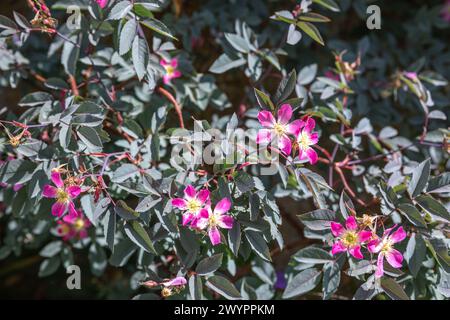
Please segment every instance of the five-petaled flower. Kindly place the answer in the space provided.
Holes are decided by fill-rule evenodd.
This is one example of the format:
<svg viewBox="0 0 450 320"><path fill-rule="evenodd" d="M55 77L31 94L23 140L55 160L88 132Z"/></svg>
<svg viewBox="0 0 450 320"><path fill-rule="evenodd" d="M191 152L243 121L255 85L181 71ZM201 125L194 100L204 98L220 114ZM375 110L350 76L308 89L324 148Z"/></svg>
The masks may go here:
<svg viewBox="0 0 450 320"><path fill-rule="evenodd" d="M198 192L197 193L195 189L192 185L188 185L184 191L184 198L176 198L172 199L172 205L180 209L181 210L185 211L182 216L182 223L185 227L189 222L194 228L198 218L199 211L210 203L209 195L210 196L209 190L203 189Z"/></svg>
<svg viewBox="0 0 450 320"><path fill-rule="evenodd" d="M195 226L200 229L208 229L208 234L211 242L214 246L221 243L221 236L220 232L218 228L231 229L233 225L233 219L230 215L224 215L230 210L231 204L230 200L228 198L224 198L218 202L213 211L210 206L200 211L198 220Z"/></svg>
<svg viewBox="0 0 450 320"><path fill-rule="evenodd" d="M91 225L91 222L83 214L80 210L76 210L76 214L69 214L65 216L60 220L58 222L58 226L57 231L60 236L62 236L65 241L76 238L77 239L85 239L88 235L88 229Z"/></svg>
<svg viewBox="0 0 450 320"><path fill-rule="evenodd" d="M164 67L165 71L165 73L163 76L163 80L164 84L168 84L172 81L170 80L181 77L181 72L177 69L178 65L178 58L174 58L169 61L167 61L163 59L161 59L160 64Z"/></svg>
<svg viewBox="0 0 450 320"><path fill-rule="evenodd" d="M340 252L348 252L357 259L363 259L363 256L361 252L361 245L371 239L372 235L372 231L359 230L355 217L351 216L346 219L345 228L339 223L335 222L331 222L331 230L333 235L339 239L333 244L332 249L332 254L334 255Z"/></svg>
<svg viewBox="0 0 450 320"><path fill-rule="evenodd" d="M298 146L299 152L298 156L300 160L304 160L308 159L310 164L314 164L318 161L318 156L315 150L311 146L318 143L318 133L313 131L315 127L315 120L308 116L303 127L296 135L296 142Z"/></svg>
<svg viewBox="0 0 450 320"><path fill-rule="evenodd" d="M52 215L59 217L63 215L68 208L69 210L69 214L73 215L77 215L77 213L73 201L81 192L81 187L76 185L65 186L60 173L57 169L53 169L51 175L51 179L56 187L49 185L45 185L43 189L43 196L47 198L55 198L56 200L51 209Z"/></svg>
<svg viewBox="0 0 450 320"><path fill-rule="evenodd" d="M395 224L393 227L385 230L383 236L380 238L374 239L369 242L367 246L368 250L373 253L378 253L377 264L377 268L375 272L375 277L379 278L383 276L384 272L384 257L387 261L393 268L401 268L403 260L403 256L401 252L393 248L393 244L403 241L406 237L406 233L403 228L404 227L399 227L396 231L391 234L391 232L396 226Z"/></svg>
<svg viewBox="0 0 450 320"><path fill-rule="evenodd" d="M268 129L260 129L257 135L256 142L257 144L264 143L270 143L273 139L278 145L280 150L287 155L290 155L292 148L292 144L289 134L296 136L304 124L302 120L296 120L290 123L289 122L292 117L293 110L289 104L282 105L278 111L278 119L276 120L270 111L261 111L258 115L258 119L261 125Z"/></svg>

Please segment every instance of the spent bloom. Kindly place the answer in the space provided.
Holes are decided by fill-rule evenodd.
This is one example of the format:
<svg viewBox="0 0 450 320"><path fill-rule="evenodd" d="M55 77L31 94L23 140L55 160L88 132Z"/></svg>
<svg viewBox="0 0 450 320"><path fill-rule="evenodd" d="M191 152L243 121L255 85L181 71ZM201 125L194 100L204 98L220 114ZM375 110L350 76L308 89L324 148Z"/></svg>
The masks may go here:
<svg viewBox="0 0 450 320"><path fill-rule="evenodd" d="M170 80L181 77L181 72L177 69L178 65L178 58L174 58L169 61L164 60L166 59L161 59L160 64L160 65L164 67L165 70L165 74L163 76L163 80L164 84L168 84L172 81Z"/></svg>
<svg viewBox="0 0 450 320"><path fill-rule="evenodd" d="M291 154L292 146L291 140L288 134L296 135L304 124L302 120L296 120L290 123L289 122L293 115L292 107L288 104L282 105L278 111L278 120L275 119L271 112L267 111L261 111L258 115L258 119L261 125L268 129L263 129L259 130L256 140L256 144L265 143L270 143L273 139L277 139L280 150L287 155Z"/></svg>
<svg viewBox="0 0 450 320"><path fill-rule="evenodd" d="M233 225L233 219L230 215L224 215L230 210L231 204L230 200L228 198L224 198L218 202L213 211L210 206L200 211L199 218L197 222L196 227L200 229L208 229L208 233L210 240L213 245L221 244L221 236L220 232L218 228L231 229Z"/></svg>
<svg viewBox="0 0 450 320"><path fill-rule="evenodd" d="M296 137L296 141L298 146L299 152L299 159L302 160L308 159L310 164L314 164L318 161L318 156L315 150L311 146L318 143L318 133L313 131L315 127L315 120L310 117L308 117L302 129L297 133Z"/></svg>
<svg viewBox="0 0 450 320"><path fill-rule="evenodd" d="M172 205L178 208L184 212L182 216L182 223L185 227L189 222L193 226L195 226L200 210L210 203L210 192L206 189L202 189L198 193L192 185L188 185L184 191L184 198L176 198L172 199Z"/></svg>
<svg viewBox="0 0 450 320"><path fill-rule="evenodd" d="M47 198L55 198L56 200L51 209L52 215L59 217L63 215L66 210L69 209L69 214L74 216L78 214L77 213L73 201L80 194L81 190L81 186L75 185L65 186L60 173L58 169L53 169L51 175L51 179L55 186L45 185L43 189L43 196Z"/></svg>
<svg viewBox="0 0 450 320"><path fill-rule="evenodd" d="M58 225L57 231L60 236L62 236L64 241L70 240L75 238L78 239L85 239L88 235L88 229L91 225L91 222L83 214L80 210L77 210L75 215L73 214L69 214L65 216L60 220L58 221Z"/></svg>
<svg viewBox="0 0 450 320"><path fill-rule="evenodd" d="M384 272L384 257L387 261L393 268L401 268L403 260L403 256L401 252L393 248L393 244L403 241L406 237L406 233L402 227L398 228L396 231L391 234L391 232L396 226L385 230L382 238L378 238L370 241L367 246L369 251L373 253L378 253L377 264L377 268L375 273L375 277L379 278L383 276Z"/></svg>
<svg viewBox="0 0 450 320"><path fill-rule="evenodd" d="M363 257L361 250L361 245L371 239L372 235L372 231L358 230L359 228L357 223L355 217L351 216L346 219L345 227L339 223L335 222L331 222L331 229L332 233L338 240L333 244L332 249L332 254L334 255L340 252L348 252L357 259L362 259Z"/></svg>

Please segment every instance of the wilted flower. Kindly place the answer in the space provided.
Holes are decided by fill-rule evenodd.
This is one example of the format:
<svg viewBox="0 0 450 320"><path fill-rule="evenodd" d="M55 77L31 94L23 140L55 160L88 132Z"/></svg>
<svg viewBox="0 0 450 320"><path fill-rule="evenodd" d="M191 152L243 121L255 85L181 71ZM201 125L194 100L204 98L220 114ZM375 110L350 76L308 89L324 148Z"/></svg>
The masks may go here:
<svg viewBox="0 0 450 320"><path fill-rule="evenodd" d="M399 227L395 232L390 235L391 232L396 226L385 230L382 238L375 239L369 242L367 247L370 252L375 253L379 253L377 260L377 267L375 275L378 278L382 277L384 273L384 257L393 268L401 268L403 260L403 255L397 250L393 248L393 244L403 241L406 237L406 233L403 228L404 227Z"/></svg>
<svg viewBox="0 0 450 320"><path fill-rule="evenodd" d="M182 76L181 71L177 70L178 64L178 59L174 58L169 61L167 61L163 59L161 59L160 64L164 67L165 71L163 78L164 85L170 83L172 79L178 78Z"/></svg>
<svg viewBox="0 0 450 320"><path fill-rule="evenodd" d="M51 177L52 182L57 186L45 185L43 189L43 196L47 198L55 198L56 200L52 207L51 211L53 215L58 217L62 216L65 211L69 208L69 213L73 216L77 215L73 201L73 199L77 197L80 194L81 190L80 186L74 185L69 186L65 186L60 173L57 168L56 170L52 170Z"/></svg>
<svg viewBox="0 0 450 320"><path fill-rule="evenodd" d="M63 219L58 221L59 225L57 229L58 234L63 237L65 241L76 238L77 239L85 239L88 235L88 229L91 225L91 222L83 214L80 210L77 210L75 215L69 214L63 217Z"/></svg>
<svg viewBox="0 0 450 320"><path fill-rule="evenodd" d="M271 112L267 111L261 111L258 115L258 120L262 126L268 128L259 130L256 140L256 144L265 143L269 143L276 138L281 151L288 155L291 153L292 147L291 139L289 138L288 134L296 135L300 130L304 124L302 120L296 120L288 124L293 112L291 106L288 104L283 104L278 111L278 118L276 121Z"/></svg>
<svg viewBox="0 0 450 320"><path fill-rule="evenodd" d="M340 252L348 252L357 259L362 259L363 257L361 250L361 244L371 239L372 235L371 231L357 230L359 229L355 217L351 216L346 219L345 228L339 223L335 222L331 222L331 230L333 235L339 239L333 244L332 249L332 254L334 255Z"/></svg>
<svg viewBox="0 0 450 320"><path fill-rule="evenodd" d="M184 211L182 218L182 224L186 226L189 222L194 227L197 220L198 214L202 208L209 204L210 200L209 198L210 192L206 189L202 189L197 193L192 185L188 185L184 191L184 198L178 198L172 199L172 205Z"/></svg>
<svg viewBox="0 0 450 320"><path fill-rule="evenodd" d="M302 130L298 132L296 138L299 151L299 159L302 160L308 159L310 164L314 164L318 161L318 156L315 150L311 146L318 143L318 132L312 132L315 127L315 122L313 118L308 117L304 126Z"/></svg>
<svg viewBox="0 0 450 320"><path fill-rule="evenodd" d="M224 214L230 210L231 204L230 200L228 198L224 198L218 202L213 211L210 206L200 211L199 218L196 225L199 229L208 229L208 233L210 240L213 245L221 244L221 236L220 232L218 228L231 229L233 225L233 217Z"/></svg>

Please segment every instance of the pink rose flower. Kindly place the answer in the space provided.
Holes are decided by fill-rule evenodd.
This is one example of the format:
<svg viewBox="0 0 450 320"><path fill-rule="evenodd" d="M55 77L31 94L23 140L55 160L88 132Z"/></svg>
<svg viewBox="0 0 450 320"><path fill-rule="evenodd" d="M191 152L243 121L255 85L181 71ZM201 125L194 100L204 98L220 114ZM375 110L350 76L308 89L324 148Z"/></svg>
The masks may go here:
<svg viewBox="0 0 450 320"><path fill-rule="evenodd" d="M233 225L233 219L230 215L224 215L230 210L231 204L230 200L228 198L224 198L218 202L213 211L209 205L207 208L201 210L198 221L196 225L199 229L208 229L208 234L211 242L214 246L221 243L221 236L220 232L218 228L231 229Z"/></svg>
<svg viewBox="0 0 450 320"><path fill-rule="evenodd" d="M81 211L77 210L75 214L69 214L63 217L63 219L58 221L59 227L58 225L57 231L60 236L62 236L65 241L76 238L79 239L85 239L88 235L88 229L91 225L91 222L83 215Z"/></svg>
<svg viewBox="0 0 450 320"><path fill-rule="evenodd" d="M170 83L172 79L178 78L182 75L180 71L176 69L178 66L178 58L174 58L169 61L167 61L163 59L160 61L161 66L163 66L165 70L165 75L164 73L163 80L164 84L168 84Z"/></svg>
<svg viewBox="0 0 450 320"><path fill-rule="evenodd" d="M304 124L302 120L296 120L290 123L289 122L292 116L292 107L288 104L282 105L278 111L278 118L276 121L271 112L267 111L261 111L258 115L258 119L261 125L268 129L263 129L259 130L256 140L256 144L265 143L270 143L273 139L277 139L278 145L281 151L287 155L291 154L292 146L291 140L288 134L296 135L300 130Z"/></svg>
<svg viewBox="0 0 450 320"><path fill-rule="evenodd" d="M318 156L315 150L311 146L318 143L318 132L312 132L315 127L315 122L313 118L308 117L304 126L302 130L298 132L296 138L299 149L299 159L302 160L308 159L310 164L314 164L318 161Z"/></svg>
<svg viewBox="0 0 450 320"><path fill-rule="evenodd" d="M185 211L182 216L182 221L183 227L189 223L194 227L197 221L199 212L202 209L210 203L210 192L206 189L201 190L197 193L192 185L188 185L184 191L184 198L176 198L172 199L172 206L176 207L183 211Z"/></svg>
<svg viewBox="0 0 450 320"><path fill-rule="evenodd" d="M371 239L372 235L372 231L363 231L365 230L358 231L358 226L355 217L351 216L346 219L345 227L339 223L335 222L331 222L331 230L333 235L339 239L335 242L332 247L332 254L334 255L341 252L347 252L357 259L362 259L363 257L361 250L361 245Z"/></svg>
<svg viewBox="0 0 450 320"><path fill-rule="evenodd" d="M375 277L379 278L383 276L384 272L384 257L387 261L393 268L401 268L403 260L403 255L397 250L393 248L393 244L403 241L406 237L406 233L402 227L398 228L394 233L390 234L391 232L396 226L385 230L382 238L375 239L369 242L367 247L370 252L374 253L378 253L377 264L377 268L375 273Z"/></svg>
<svg viewBox="0 0 450 320"><path fill-rule="evenodd" d="M56 200L51 209L52 215L59 217L63 215L66 210L69 209L69 214L73 215L77 215L73 201L80 194L81 190L80 186L76 186L74 185L66 187L61 177L60 173L56 170L52 170L51 177L52 182L57 186L45 185L43 191L43 196L47 198L55 198Z"/></svg>

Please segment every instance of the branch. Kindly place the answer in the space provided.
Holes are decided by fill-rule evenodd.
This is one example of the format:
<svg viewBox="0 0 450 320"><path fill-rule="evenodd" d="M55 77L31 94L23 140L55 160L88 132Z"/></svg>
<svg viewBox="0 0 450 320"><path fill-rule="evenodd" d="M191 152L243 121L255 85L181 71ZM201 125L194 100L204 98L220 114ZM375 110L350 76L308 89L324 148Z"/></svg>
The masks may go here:
<svg viewBox="0 0 450 320"><path fill-rule="evenodd" d="M181 128L185 128L182 114L181 107L171 93L161 87L158 87L157 90L160 94L164 95L174 106L175 110L177 113L179 119L179 123Z"/></svg>

